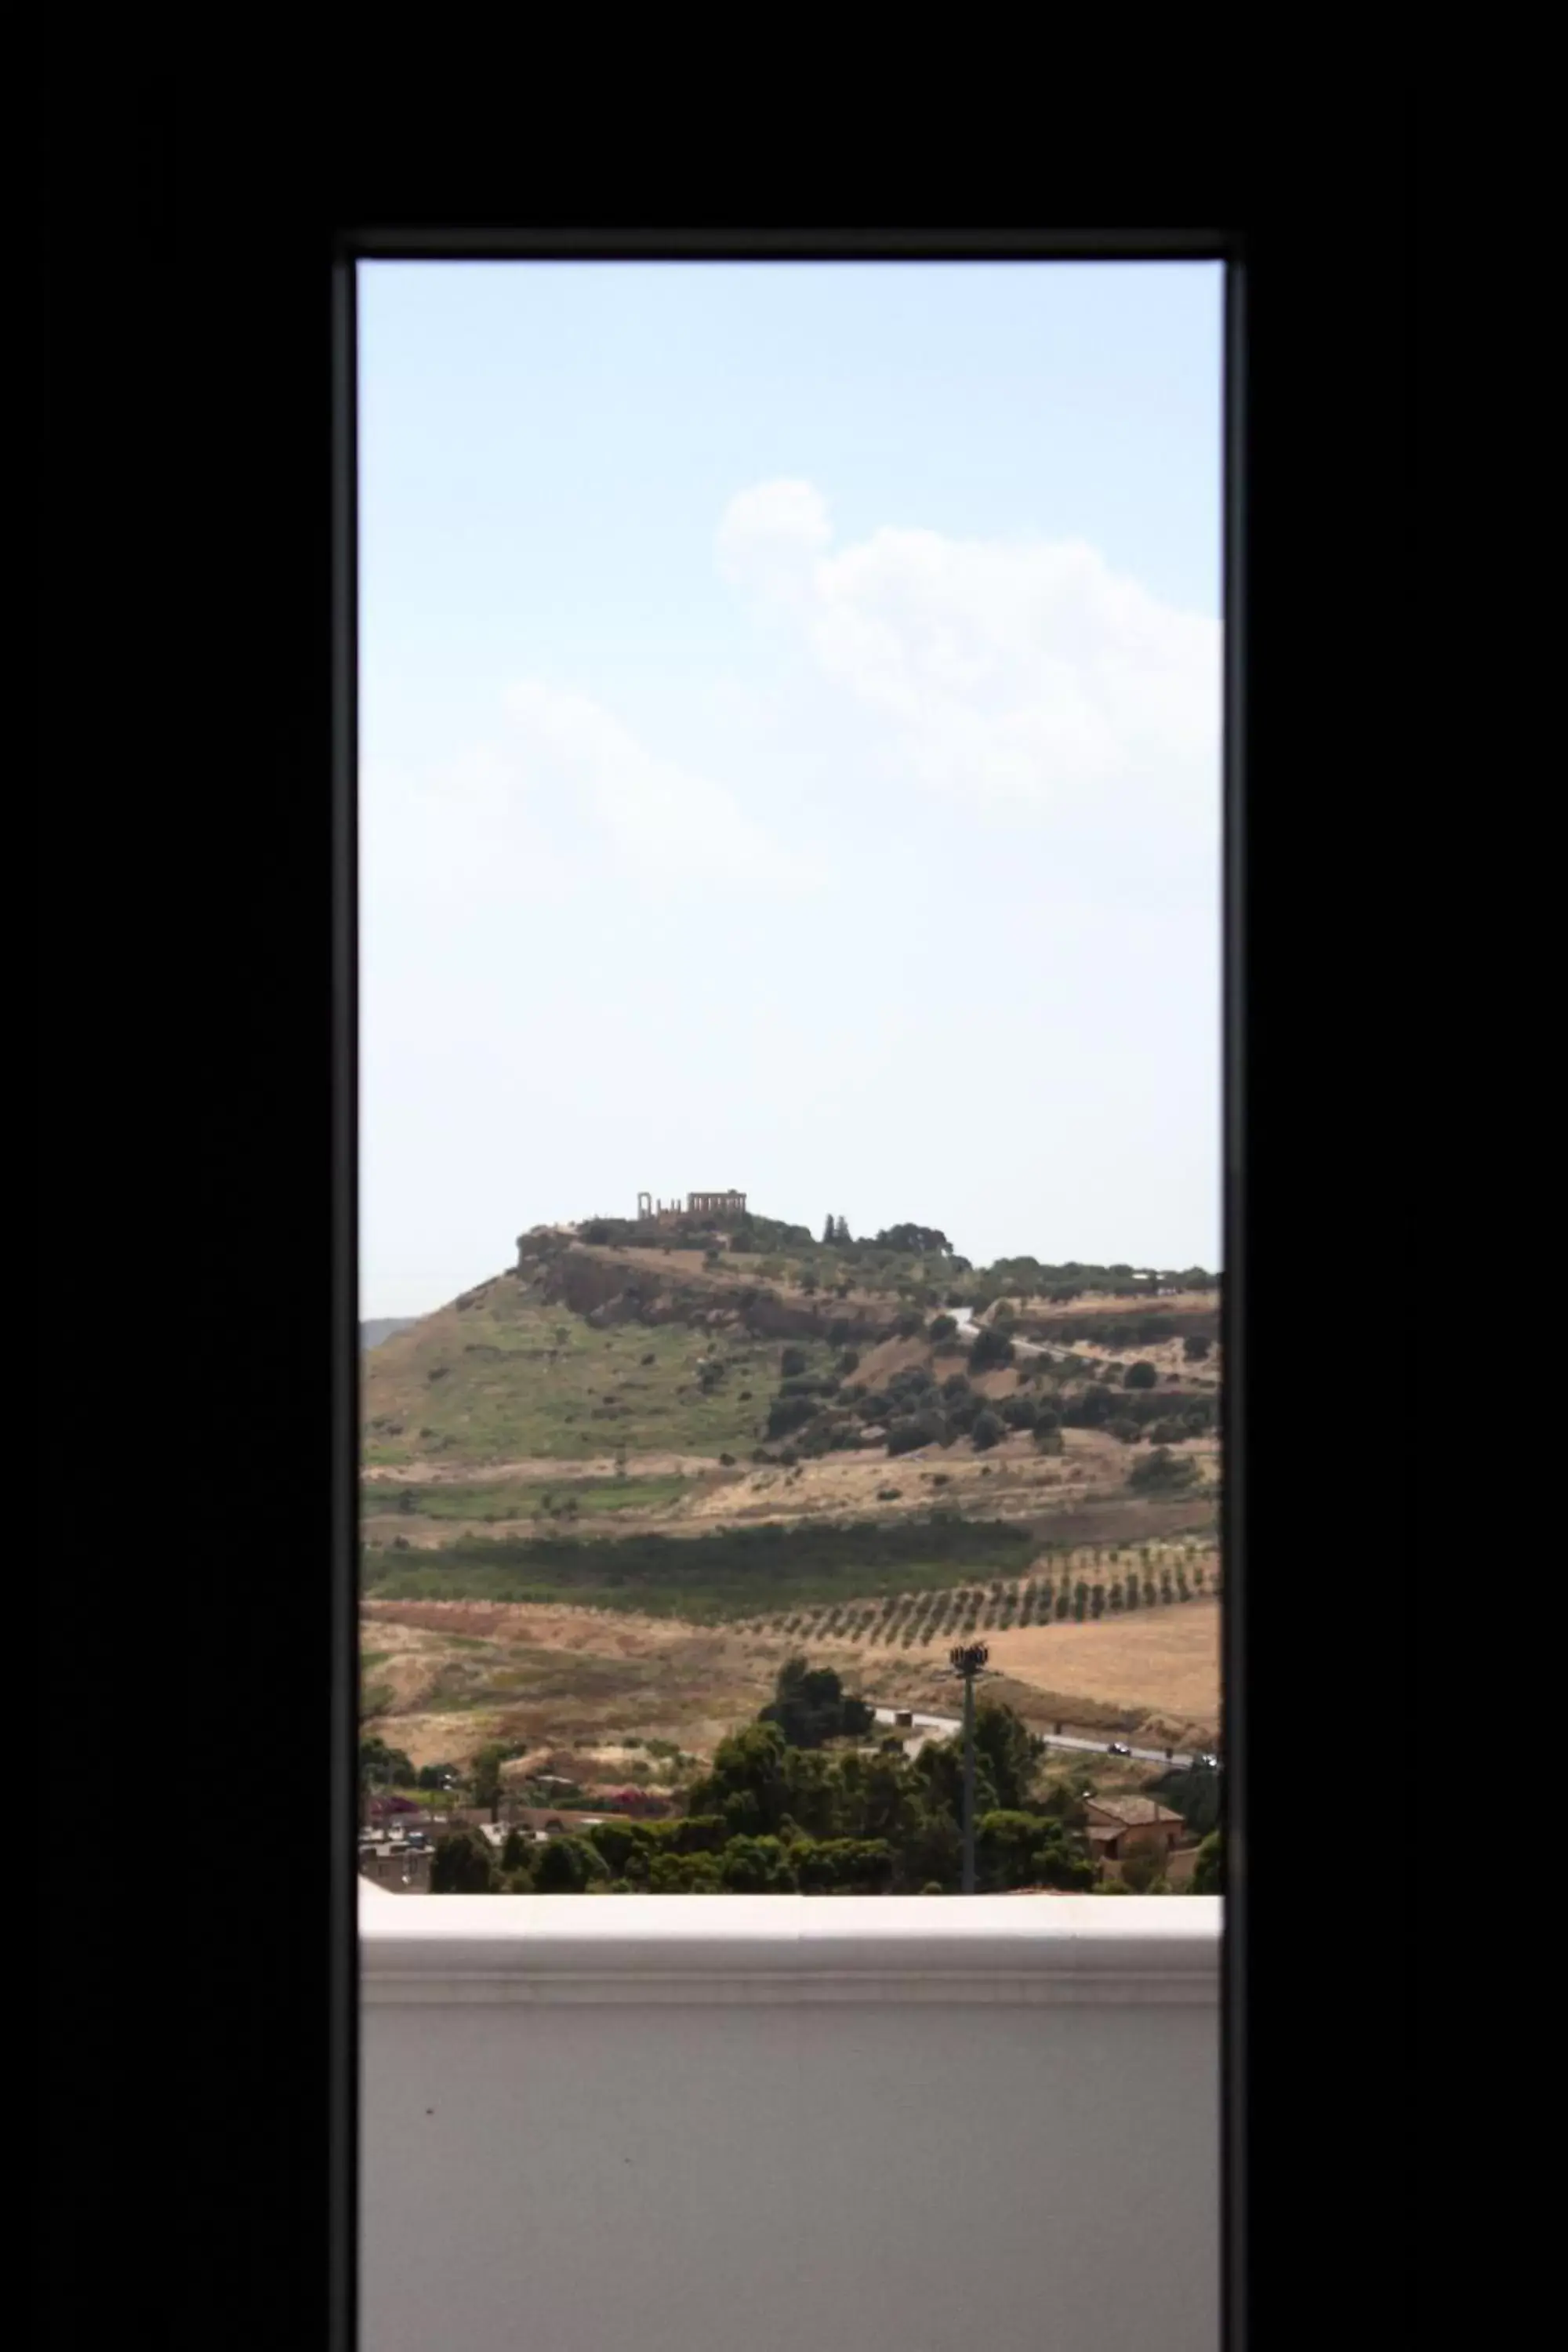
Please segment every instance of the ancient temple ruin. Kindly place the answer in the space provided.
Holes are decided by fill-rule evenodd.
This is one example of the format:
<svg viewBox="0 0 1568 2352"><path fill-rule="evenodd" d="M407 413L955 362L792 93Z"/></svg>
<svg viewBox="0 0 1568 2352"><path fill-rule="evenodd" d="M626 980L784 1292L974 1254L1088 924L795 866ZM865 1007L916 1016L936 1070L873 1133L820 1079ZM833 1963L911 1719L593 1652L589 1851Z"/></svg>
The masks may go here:
<svg viewBox="0 0 1568 2352"><path fill-rule="evenodd" d="M657 1200L651 1192L640 1192L637 1197L637 1220L641 1223L663 1223L686 1215L736 1217L745 1214L747 1195L742 1192L731 1191L689 1192L683 1203L679 1196L669 1201Z"/></svg>

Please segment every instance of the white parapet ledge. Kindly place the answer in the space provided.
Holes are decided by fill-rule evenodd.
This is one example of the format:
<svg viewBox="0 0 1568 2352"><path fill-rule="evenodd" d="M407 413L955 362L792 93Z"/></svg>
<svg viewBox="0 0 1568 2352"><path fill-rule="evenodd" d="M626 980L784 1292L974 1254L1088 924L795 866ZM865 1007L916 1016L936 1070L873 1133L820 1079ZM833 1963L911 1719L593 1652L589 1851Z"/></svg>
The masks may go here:
<svg viewBox="0 0 1568 2352"><path fill-rule="evenodd" d="M889 2001L1034 2006L1053 2004L1218 2005L1222 1904L1217 1897L1021 1895L868 1897L778 1895L421 1895L395 1894L360 1881L361 1997L367 2007L416 2004L784 2004Z"/></svg>

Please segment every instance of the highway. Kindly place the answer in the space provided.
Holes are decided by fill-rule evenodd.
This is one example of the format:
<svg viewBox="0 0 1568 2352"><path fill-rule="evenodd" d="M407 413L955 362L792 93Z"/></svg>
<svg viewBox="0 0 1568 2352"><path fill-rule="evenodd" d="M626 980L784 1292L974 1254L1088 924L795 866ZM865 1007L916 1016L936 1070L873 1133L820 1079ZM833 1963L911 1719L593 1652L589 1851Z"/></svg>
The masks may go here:
<svg viewBox="0 0 1568 2352"><path fill-rule="evenodd" d="M962 1719L910 1711L910 1730L915 1736L906 1742L906 1753L916 1754L929 1738L951 1737L962 1730ZM1112 1751L1112 1742L1063 1734L1041 1735L1050 1748L1107 1755ZM1156 1764L1192 1765L1198 1759L1191 1754L1133 1747L1127 1749L1132 1759ZM881 1705L873 1705L876 1721L896 1728L899 1710Z"/></svg>

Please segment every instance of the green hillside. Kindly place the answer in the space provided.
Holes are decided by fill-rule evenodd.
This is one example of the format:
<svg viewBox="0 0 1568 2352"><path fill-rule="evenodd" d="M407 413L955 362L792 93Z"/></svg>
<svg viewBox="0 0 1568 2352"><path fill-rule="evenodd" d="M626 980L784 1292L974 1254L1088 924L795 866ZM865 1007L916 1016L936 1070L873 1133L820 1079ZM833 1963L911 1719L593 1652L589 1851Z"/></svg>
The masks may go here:
<svg viewBox="0 0 1568 2352"><path fill-rule="evenodd" d="M521 1236L516 1265L386 1339L363 1359L365 1584L383 1597L558 1600L708 1618L1017 1572L1039 1549L1204 1532L1215 1523L1216 1467L1218 1281L1200 1268L1154 1281L1129 1267L1053 1266L1027 1257L975 1269L936 1230L910 1224L858 1244L749 1216L721 1230L691 1219L661 1230L606 1220Z"/></svg>

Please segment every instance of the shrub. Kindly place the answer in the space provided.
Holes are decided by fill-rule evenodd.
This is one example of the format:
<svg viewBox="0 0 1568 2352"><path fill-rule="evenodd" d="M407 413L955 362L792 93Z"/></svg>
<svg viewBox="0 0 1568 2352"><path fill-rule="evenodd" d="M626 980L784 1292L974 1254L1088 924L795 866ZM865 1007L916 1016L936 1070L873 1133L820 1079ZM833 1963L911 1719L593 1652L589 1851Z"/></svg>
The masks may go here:
<svg viewBox="0 0 1568 2352"><path fill-rule="evenodd" d="M1158 1385L1158 1373L1153 1364L1146 1360L1138 1360L1130 1365L1124 1374L1123 1386L1131 1390L1149 1390Z"/></svg>
<svg viewBox="0 0 1568 2352"><path fill-rule="evenodd" d="M805 1373L807 1368L806 1352L797 1345L787 1345L781 1350L780 1364L781 1376L784 1378L795 1377Z"/></svg>
<svg viewBox="0 0 1568 2352"><path fill-rule="evenodd" d="M1131 1467L1126 1483L1131 1490L1148 1493L1175 1492L1196 1484L1198 1475L1197 1466L1189 1456L1173 1454L1165 1446L1160 1445Z"/></svg>
<svg viewBox="0 0 1568 2352"><path fill-rule="evenodd" d="M1066 1425L1093 1427L1100 1426L1110 1419L1113 1409L1112 1392L1106 1385L1096 1382L1087 1386L1079 1396L1063 1407L1062 1421Z"/></svg>
<svg viewBox="0 0 1568 2352"><path fill-rule="evenodd" d="M979 1371L1009 1364L1013 1361L1015 1353L1014 1343L1005 1333L988 1326L984 1326L978 1330L970 1353L971 1370Z"/></svg>
<svg viewBox="0 0 1568 2352"><path fill-rule="evenodd" d="M934 1344L939 1346L954 1338L957 1330L956 1319L950 1314L941 1312L929 1323L927 1335Z"/></svg>
<svg viewBox="0 0 1568 2352"><path fill-rule="evenodd" d="M1190 1362L1198 1362L1205 1360L1211 1352L1212 1341L1206 1335L1188 1335L1183 1341L1184 1359Z"/></svg>
<svg viewBox="0 0 1568 2352"><path fill-rule="evenodd" d="M1142 1434L1142 1426L1137 1420L1127 1416L1120 1416L1109 1422L1106 1425L1109 1433L1124 1444L1132 1444L1141 1441Z"/></svg>
<svg viewBox="0 0 1568 2352"><path fill-rule="evenodd" d="M437 1841L432 1859L429 1888L432 1893L488 1893L494 1890L496 1873L489 1844L477 1832L464 1830L443 1836Z"/></svg>
<svg viewBox="0 0 1568 2352"><path fill-rule="evenodd" d="M819 1401L808 1396L793 1395L776 1398L769 1409L766 1433L771 1438L777 1438L801 1428L819 1412Z"/></svg>
<svg viewBox="0 0 1568 2352"><path fill-rule="evenodd" d="M940 1415L933 1412L924 1412L895 1420L888 1428L885 1450L891 1456L908 1453L930 1444L946 1442L947 1427Z"/></svg>

